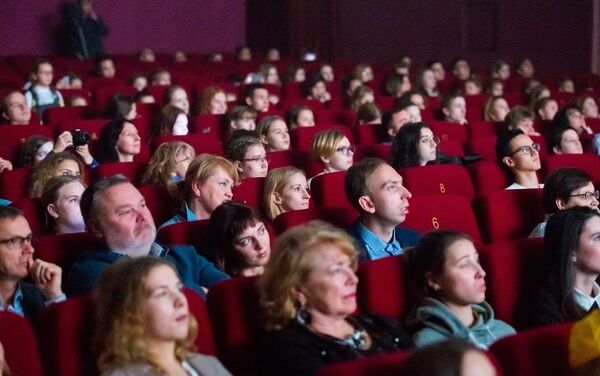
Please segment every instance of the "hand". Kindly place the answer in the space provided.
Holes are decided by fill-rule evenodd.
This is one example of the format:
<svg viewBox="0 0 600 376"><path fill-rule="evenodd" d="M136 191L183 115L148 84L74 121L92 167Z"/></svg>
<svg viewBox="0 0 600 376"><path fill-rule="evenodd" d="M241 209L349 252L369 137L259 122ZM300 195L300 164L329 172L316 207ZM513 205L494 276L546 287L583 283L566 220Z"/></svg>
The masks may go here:
<svg viewBox="0 0 600 376"><path fill-rule="evenodd" d="M87 143L86 145L82 145L78 146L75 148L75 152L80 156L86 165L90 165L93 161L93 157L89 151L89 146Z"/></svg>
<svg viewBox="0 0 600 376"><path fill-rule="evenodd" d="M62 269L57 265L47 262L45 262L39 259L34 260L30 258L28 262L29 273L35 285L42 293L47 300L53 300L64 294L61 288L62 278Z"/></svg>
<svg viewBox="0 0 600 376"><path fill-rule="evenodd" d="M5 360L4 351L2 344L0 342L0 375L4 375L6 370L5 364Z"/></svg>
<svg viewBox="0 0 600 376"><path fill-rule="evenodd" d="M53 150L55 153L59 153L64 151L67 147L69 147L73 146L73 140L72 135L69 131L65 131L58 136L54 144Z"/></svg>
<svg viewBox="0 0 600 376"><path fill-rule="evenodd" d="M9 171L13 169L12 163L10 161L0 158L0 173L5 171Z"/></svg>

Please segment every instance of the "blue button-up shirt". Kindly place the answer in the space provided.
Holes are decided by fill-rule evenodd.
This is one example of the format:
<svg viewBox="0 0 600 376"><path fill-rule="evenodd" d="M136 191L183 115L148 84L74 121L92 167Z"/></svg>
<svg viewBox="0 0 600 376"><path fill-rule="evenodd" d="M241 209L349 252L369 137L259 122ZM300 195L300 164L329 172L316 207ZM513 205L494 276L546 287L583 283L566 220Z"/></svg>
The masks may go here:
<svg viewBox="0 0 600 376"><path fill-rule="evenodd" d="M24 315L23 301L24 297L21 286L22 285L18 284L14 295L12 303L6 306L5 305L0 297L0 310L11 312L21 316L25 316ZM62 293L62 295L52 300L45 301L44 305L48 306L55 303L61 302L66 300L66 295Z"/></svg>
<svg viewBox="0 0 600 376"><path fill-rule="evenodd" d="M359 234L364 242L365 249L366 249L370 259L373 260L389 256L402 254L403 249L396 235L396 230L390 242L386 242L381 239L359 221L357 228Z"/></svg>

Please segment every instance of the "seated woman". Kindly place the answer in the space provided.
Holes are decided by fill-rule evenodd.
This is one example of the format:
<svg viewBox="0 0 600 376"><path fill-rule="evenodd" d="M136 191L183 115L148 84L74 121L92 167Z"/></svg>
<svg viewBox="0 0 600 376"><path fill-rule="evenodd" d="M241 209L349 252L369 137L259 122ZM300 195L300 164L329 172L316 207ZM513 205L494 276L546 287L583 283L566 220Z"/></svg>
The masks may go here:
<svg viewBox="0 0 600 376"><path fill-rule="evenodd" d="M425 123L412 123L402 126L392 141L391 158L390 164L396 169L417 166L423 166L436 160L437 156L437 146L440 142L438 137L434 136L432 131Z"/></svg>
<svg viewBox="0 0 600 376"><path fill-rule="evenodd" d="M267 336L262 353L265 357L263 363L266 375L312 375L320 368L329 364L360 358L375 354L410 348L411 342L404 329L398 321L383 316L366 314L354 314L357 308L356 294L358 279L355 273L358 261L358 253L352 238L343 231L322 222L314 222L294 227L288 230L278 238L272 257L258 283L261 306L264 312L266 330L272 332Z"/></svg>
<svg viewBox="0 0 600 376"><path fill-rule="evenodd" d="M121 261L110 266L103 274L96 289L95 300L95 332L94 343L97 354L97 365L102 375L110 376L133 375L201 375L224 376L230 374L216 358L191 352L197 334L197 322L190 312L187 299L183 292L183 286L173 266L157 257L140 257Z"/></svg>
<svg viewBox="0 0 600 376"><path fill-rule="evenodd" d="M583 154L583 147L578 134L573 128L569 127L552 128L547 132L547 142L554 154Z"/></svg>
<svg viewBox="0 0 600 376"><path fill-rule="evenodd" d="M424 68L419 74L417 78L417 85L418 89L425 93L429 97L438 97L440 93L437 86L437 80L435 74L433 70L429 68Z"/></svg>
<svg viewBox="0 0 600 376"><path fill-rule="evenodd" d="M260 76L260 83L274 85L281 86L281 82L277 68L274 64L270 63L264 63L259 66L258 73Z"/></svg>
<svg viewBox="0 0 600 376"><path fill-rule="evenodd" d="M228 109L227 106L227 100L225 91L221 88L217 86L209 86L203 91L199 101L198 110L198 114L203 115L219 115L226 114Z"/></svg>
<svg viewBox="0 0 600 376"><path fill-rule="evenodd" d="M47 230L52 233L61 234L85 232L86 230L80 207L80 199L86 187L79 176L66 175L62 175L51 178L44 187L41 197L41 202L46 213L47 225Z"/></svg>
<svg viewBox="0 0 600 376"><path fill-rule="evenodd" d="M546 274L544 280L544 287L538 291L530 301L531 305L530 318L532 326L547 325L581 319L591 310L598 308L600 299L600 288L595 281L600 274L600 255L597 251L597 239L600 232L600 213L596 210L585 207L574 207L555 213L549 218L544 237L544 258Z"/></svg>
<svg viewBox="0 0 600 376"><path fill-rule="evenodd" d="M171 105L179 108L184 111L185 114L188 115L190 111L190 106L188 97L187 93L183 87L176 85L171 85L164 91L163 98L163 105Z"/></svg>
<svg viewBox="0 0 600 376"><path fill-rule="evenodd" d="M287 124L289 124L290 129L293 129L301 127L311 127L315 125L314 115L310 107L302 105L297 106L293 106L288 110L287 119Z"/></svg>
<svg viewBox="0 0 600 376"><path fill-rule="evenodd" d="M592 95L585 94L578 97L575 102L577 107L584 116L590 118L598 118L599 116L598 106Z"/></svg>
<svg viewBox="0 0 600 376"><path fill-rule="evenodd" d="M485 272L480 265L478 253L468 235L452 231L432 231L422 237L416 247L408 251L408 263L417 306L406 322L413 333L414 344L419 347L453 338L462 339L481 349L487 349L494 342L501 338L515 333L514 329L507 324L494 318L494 313L490 305L485 302Z"/></svg>
<svg viewBox="0 0 600 376"><path fill-rule="evenodd" d="M209 240L207 248L207 254L212 256L216 266L221 270L232 276L254 276L262 274L271 254L270 237L266 224L266 218L256 209L234 201L229 201L222 204L214 210L208 223L207 233L212 234Z"/></svg>
<svg viewBox="0 0 600 376"><path fill-rule="evenodd" d="M108 119L123 119L128 121L132 121L138 117L136 104L131 96L123 94L118 93L111 96L103 112L103 116Z"/></svg>
<svg viewBox="0 0 600 376"><path fill-rule="evenodd" d="M170 186L183 180L191 162L195 157L195 151L193 147L185 142L177 141L163 143L159 146L154 153L149 163L148 168L145 173L142 180L143 185L156 184L163 184Z"/></svg>
<svg viewBox="0 0 600 376"><path fill-rule="evenodd" d="M233 132L225 142L223 147L225 156L232 162L238 171L240 178L244 178L265 177L267 174L270 160L261 141L256 137L256 133L252 131L242 130L238 130Z"/></svg>
<svg viewBox="0 0 600 376"><path fill-rule="evenodd" d="M291 166L287 167L276 168L268 172L266 178L263 199L264 211L269 219L273 219L283 213L290 211L306 209L309 207L310 197L308 190L308 185L305 174L302 170Z"/></svg>
<svg viewBox="0 0 600 376"><path fill-rule="evenodd" d="M568 106L563 108L557 112L553 120L553 124L555 128L564 127L570 127L576 130L579 136L582 141L589 140L593 137L593 131L586 123L584 116L576 106Z"/></svg>
<svg viewBox="0 0 600 376"><path fill-rule="evenodd" d="M97 149L98 159L100 163L123 162L132 162L135 156L140 153L141 145L141 139L137 129L133 124L125 120L112 120L103 127L100 134L99 144Z"/></svg>
<svg viewBox="0 0 600 376"><path fill-rule="evenodd" d="M493 96L486 102L484 112L484 117L485 121L497 122L501 122L505 121L506 116L510 110L508 103L503 97L497 96Z"/></svg>
<svg viewBox="0 0 600 376"><path fill-rule="evenodd" d="M50 179L57 176L68 175L79 177L81 181L85 181L85 171L82 162L74 154L67 152L60 153L53 153L49 155L39 164L32 174L30 190L30 198L37 198L41 197L44 188Z"/></svg>
<svg viewBox="0 0 600 376"><path fill-rule="evenodd" d="M352 166L354 153L356 149L350 142L343 132L334 129L330 129L319 132L315 135L311 143L311 156L320 163L324 168L322 172L312 177L307 182L310 187L310 183L314 177L331 172L342 171L346 171Z"/></svg>
<svg viewBox="0 0 600 376"><path fill-rule="evenodd" d="M182 109L172 105L165 105L158 114L150 130L150 138L154 140L162 136L173 135L177 136L189 134L188 121L188 117Z"/></svg>
<svg viewBox="0 0 600 376"><path fill-rule="evenodd" d="M259 136L261 141L268 152L281 151L290 150L290 137L287 125L282 117L278 116L269 116L262 119L258 125L256 132Z"/></svg>
<svg viewBox="0 0 600 376"><path fill-rule="evenodd" d="M357 112L359 108L366 103L371 103L375 102L374 92L370 87L365 85L361 85L356 88L352 93L350 100L350 109Z"/></svg>
<svg viewBox="0 0 600 376"><path fill-rule="evenodd" d="M160 226L161 228L175 223L186 222L197 220L209 219L213 211L224 202L231 200L233 196L232 191L233 186L238 183L239 179L237 169L231 162L224 158L219 156L208 154L201 154L191 162L186 173L184 180L178 183L176 193L182 202L182 206L179 212L169 220Z"/></svg>
<svg viewBox="0 0 600 376"><path fill-rule="evenodd" d="M591 176L582 170L575 168L560 168L553 171L546 179L544 184L543 199L543 204L546 215L543 221L536 226L529 237L544 237L545 229L549 218L556 212L578 206L587 206L598 211L599 201L599 193L595 188Z"/></svg>

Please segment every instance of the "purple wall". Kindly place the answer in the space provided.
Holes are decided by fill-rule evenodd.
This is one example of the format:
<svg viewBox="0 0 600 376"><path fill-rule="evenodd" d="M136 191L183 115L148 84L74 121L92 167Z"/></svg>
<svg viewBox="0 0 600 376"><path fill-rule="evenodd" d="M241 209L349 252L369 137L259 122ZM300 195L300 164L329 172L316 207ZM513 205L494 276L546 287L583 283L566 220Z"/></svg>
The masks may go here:
<svg viewBox="0 0 600 376"><path fill-rule="evenodd" d="M462 55L477 67L489 67L496 58L504 58L512 63L522 56L531 56L538 71L566 72L590 70L592 20L592 1L557 0L550 2L543 0L481 0L477 1L417 0L387 1L355 0L339 2L339 21L336 38L339 52L342 56L368 60L390 60L400 54L409 54L419 63L435 58L448 62L457 55Z"/></svg>
<svg viewBox="0 0 600 376"><path fill-rule="evenodd" d="M105 40L105 51L112 53L135 53L143 47L151 47L157 52L171 52L178 50L203 53L215 50L232 51L236 45L245 44L245 0L240 0L95 0L94 5L97 13L102 16L110 29L110 34ZM0 5L0 54L6 55L19 54L56 54L56 32L62 21L61 12L64 2L41 0L1 0Z"/></svg>

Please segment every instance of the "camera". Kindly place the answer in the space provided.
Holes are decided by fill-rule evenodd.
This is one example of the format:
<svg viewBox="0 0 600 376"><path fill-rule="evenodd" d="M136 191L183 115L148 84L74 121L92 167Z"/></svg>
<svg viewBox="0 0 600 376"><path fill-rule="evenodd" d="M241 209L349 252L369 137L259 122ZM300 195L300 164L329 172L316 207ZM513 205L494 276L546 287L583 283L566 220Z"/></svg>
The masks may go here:
<svg viewBox="0 0 600 376"><path fill-rule="evenodd" d="M81 131L80 129L77 129L69 131L72 135L73 141L73 147L79 147L77 146L87 145L91 140L91 136L89 132Z"/></svg>

